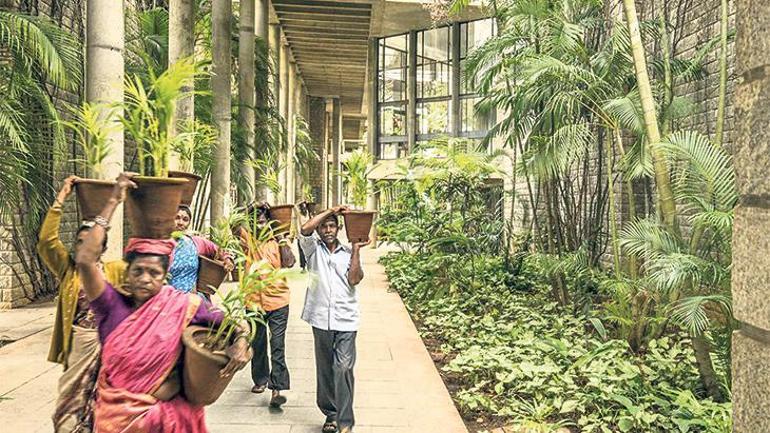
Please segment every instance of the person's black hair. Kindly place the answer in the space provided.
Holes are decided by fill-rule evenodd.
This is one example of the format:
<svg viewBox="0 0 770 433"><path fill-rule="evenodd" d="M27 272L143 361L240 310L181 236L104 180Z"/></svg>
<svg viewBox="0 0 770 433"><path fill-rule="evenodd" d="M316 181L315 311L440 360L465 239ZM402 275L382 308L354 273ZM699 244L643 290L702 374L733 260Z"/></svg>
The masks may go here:
<svg viewBox="0 0 770 433"><path fill-rule="evenodd" d="M333 220L339 229L341 227L340 218L340 216L336 214L332 214L324 218L324 219L321 223L322 225L325 221L329 220Z"/></svg>
<svg viewBox="0 0 770 433"><path fill-rule="evenodd" d="M152 254L142 253L132 251L127 253L126 253L124 258L129 267L137 259L145 257L156 257L160 259L162 265L165 272L168 272L169 264L169 255Z"/></svg>
<svg viewBox="0 0 770 433"><path fill-rule="evenodd" d="M192 219L192 212L191 208L187 205L180 205L177 210L181 210L188 214L188 218Z"/></svg>
<svg viewBox="0 0 770 433"><path fill-rule="evenodd" d="M92 225L82 224L78 229L76 232L75 236L76 238L79 236L81 232L88 231L93 227ZM104 252L105 251L107 250L108 240L108 236L106 232L105 233L103 242L102 247Z"/></svg>

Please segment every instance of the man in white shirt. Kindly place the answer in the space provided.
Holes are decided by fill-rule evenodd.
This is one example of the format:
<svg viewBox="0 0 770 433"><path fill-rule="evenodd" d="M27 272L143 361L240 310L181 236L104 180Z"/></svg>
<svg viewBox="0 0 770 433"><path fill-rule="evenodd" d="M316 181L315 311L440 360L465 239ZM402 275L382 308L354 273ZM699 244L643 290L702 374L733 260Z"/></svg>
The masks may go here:
<svg viewBox="0 0 770 433"><path fill-rule="evenodd" d="M355 341L359 323L359 309L356 285L360 283L364 276L360 260L360 249L370 242L352 244L352 248L341 244L337 238L340 226L339 215L347 207L339 206L320 213L312 218L302 226L299 238L301 248L306 258L308 270L316 275L307 291L302 318L313 327L317 378L317 404L326 417L322 433L351 433L354 423L353 405L354 385L353 369L356 357Z"/></svg>

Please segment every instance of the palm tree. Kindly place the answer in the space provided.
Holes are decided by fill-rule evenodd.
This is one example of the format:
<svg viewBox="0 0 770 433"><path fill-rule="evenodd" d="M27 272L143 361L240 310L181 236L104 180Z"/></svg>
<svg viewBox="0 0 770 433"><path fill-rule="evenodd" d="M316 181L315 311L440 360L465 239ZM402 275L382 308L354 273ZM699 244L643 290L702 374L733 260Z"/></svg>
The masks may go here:
<svg viewBox="0 0 770 433"><path fill-rule="evenodd" d="M724 399L724 392L711 358L712 346L709 336L721 335L713 341L728 341L734 325L730 308L730 247L734 207L738 198L731 158L726 152L709 141L707 137L695 132L675 132L664 139L660 150L672 162L674 198L684 210L693 229L689 239L671 227L658 224L653 218L629 223L621 233L621 245L627 253L644 260L644 276L652 287L660 292L671 307L672 319L690 334L702 383L710 396L720 401ZM729 371L729 349L721 347L722 371Z"/></svg>
<svg viewBox="0 0 770 433"><path fill-rule="evenodd" d="M47 19L8 11L0 11L0 51L7 54L7 59L0 63L0 92L3 96L0 100L0 189L4 198L0 206L0 216L7 216L8 212L17 209L22 187L41 200L30 204L33 208L38 204L46 208L48 191L38 187L50 183L40 180L42 166L34 160L41 155L51 155L57 146L64 144L64 137L58 121L59 115L54 104L54 97L47 84L66 91L76 92L81 83L81 46L78 40ZM52 122L54 142L39 140L39 130L46 129L45 122L41 125L39 115Z"/></svg>
<svg viewBox="0 0 770 433"><path fill-rule="evenodd" d="M647 70L646 56L642 40L636 11L635 0L623 0L623 4L630 36L630 42L636 73L637 86L641 103L648 143L654 169L660 214L665 224L678 232L677 212L670 181L670 175L665 161L658 145L660 141L660 133L654 99Z"/></svg>

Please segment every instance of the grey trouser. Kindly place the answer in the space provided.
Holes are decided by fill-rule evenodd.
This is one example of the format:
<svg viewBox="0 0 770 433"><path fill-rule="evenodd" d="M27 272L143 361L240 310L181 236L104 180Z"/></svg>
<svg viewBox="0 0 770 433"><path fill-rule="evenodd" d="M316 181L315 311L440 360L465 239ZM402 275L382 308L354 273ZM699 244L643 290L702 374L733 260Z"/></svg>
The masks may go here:
<svg viewBox="0 0 770 433"><path fill-rule="evenodd" d="M251 369L252 379L255 385L265 385L272 390L288 390L290 386L290 378L285 357L285 338L289 314L289 305L276 310L267 312L263 318L268 325L258 324L252 344L253 356L251 360ZM268 331L269 327L269 342L270 356L268 360Z"/></svg>
<svg viewBox="0 0 770 433"><path fill-rule="evenodd" d="M354 382L353 370L356 358L356 350L355 346L356 332L328 331L313 327L313 331L315 346L316 372L317 378L317 405L326 417L327 422L336 421L340 429L353 426L355 424L353 410Z"/></svg>

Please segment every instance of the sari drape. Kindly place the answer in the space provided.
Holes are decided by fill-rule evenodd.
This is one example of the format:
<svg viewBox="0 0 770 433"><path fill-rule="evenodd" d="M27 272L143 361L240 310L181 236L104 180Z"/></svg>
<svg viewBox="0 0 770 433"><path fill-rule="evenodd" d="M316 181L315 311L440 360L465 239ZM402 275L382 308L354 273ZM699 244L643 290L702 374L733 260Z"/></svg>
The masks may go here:
<svg viewBox="0 0 770 433"><path fill-rule="evenodd" d="M203 408L193 406L180 395L169 401L161 401L152 396L174 368L182 352L181 335L196 313L201 301L199 297L179 292L166 285L162 290L121 323L105 340L102 353L102 365L98 381L98 391L95 412L95 433L206 433Z"/></svg>

